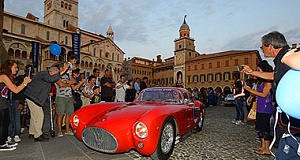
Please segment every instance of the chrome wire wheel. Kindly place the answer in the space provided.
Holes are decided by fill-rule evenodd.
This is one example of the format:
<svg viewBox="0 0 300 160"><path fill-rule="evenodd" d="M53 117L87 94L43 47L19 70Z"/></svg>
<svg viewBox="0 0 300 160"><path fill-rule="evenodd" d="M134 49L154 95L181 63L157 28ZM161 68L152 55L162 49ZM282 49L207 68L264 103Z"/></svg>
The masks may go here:
<svg viewBox="0 0 300 160"><path fill-rule="evenodd" d="M167 153L170 151L173 145L174 139L174 128L172 124L168 123L168 125L167 123L163 129L163 131L161 137L161 148L162 152L166 154Z"/></svg>

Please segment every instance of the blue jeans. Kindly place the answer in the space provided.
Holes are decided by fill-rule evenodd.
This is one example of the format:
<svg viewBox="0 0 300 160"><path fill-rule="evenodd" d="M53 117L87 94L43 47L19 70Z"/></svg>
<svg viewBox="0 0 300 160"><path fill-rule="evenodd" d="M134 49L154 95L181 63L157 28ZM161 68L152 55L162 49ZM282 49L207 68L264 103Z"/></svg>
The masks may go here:
<svg viewBox="0 0 300 160"><path fill-rule="evenodd" d="M239 120L244 121L244 116L243 101L243 97L237 97L236 99L235 97L236 109L236 120Z"/></svg>
<svg viewBox="0 0 300 160"><path fill-rule="evenodd" d="M8 100L8 105L10 117L10 121L8 129L8 137L9 135L12 139L13 138L17 135L20 136L21 124L20 116L21 110L18 110L18 108L19 100Z"/></svg>

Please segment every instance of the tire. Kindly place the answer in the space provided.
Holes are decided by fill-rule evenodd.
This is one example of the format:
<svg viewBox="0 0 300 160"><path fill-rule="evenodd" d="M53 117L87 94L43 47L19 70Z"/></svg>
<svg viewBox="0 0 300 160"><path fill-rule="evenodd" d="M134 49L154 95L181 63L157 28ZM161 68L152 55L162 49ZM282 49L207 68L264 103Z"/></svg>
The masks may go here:
<svg viewBox="0 0 300 160"><path fill-rule="evenodd" d="M175 139L176 135L175 130L175 124L172 118L167 118L163 124L163 126L160 135L158 144L156 150L151 156L152 159L157 160L167 160L171 155L173 151L175 144Z"/></svg>
<svg viewBox="0 0 300 160"><path fill-rule="evenodd" d="M204 109L201 109L200 116L199 115L200 119L200 120L196 127L196 131L199 132L202 130L204 123Z"/></svg>

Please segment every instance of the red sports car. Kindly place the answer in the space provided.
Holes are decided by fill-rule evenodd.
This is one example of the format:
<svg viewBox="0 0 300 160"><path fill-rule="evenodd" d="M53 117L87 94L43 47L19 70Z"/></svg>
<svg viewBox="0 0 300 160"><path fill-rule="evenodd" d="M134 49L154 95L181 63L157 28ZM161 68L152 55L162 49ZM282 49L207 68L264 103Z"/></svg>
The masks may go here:
<svg viewBox="0 0 300 160"><path fill-rule="evenodd" d="M98 151L108 153L121 153L134 149L144 156L151 156L152 159L168 159L171 155L173 151L175 143L185 134L189 132L198 132L202 130L205 114L205 108L202 102L197 101L193 102L187 90L183 88L169 87L156 87L144 89L134 102L113 102L93 104L82 108L77 111L70 117L71 125L76 137L80 140L83 141L86 146Z"/></svg>

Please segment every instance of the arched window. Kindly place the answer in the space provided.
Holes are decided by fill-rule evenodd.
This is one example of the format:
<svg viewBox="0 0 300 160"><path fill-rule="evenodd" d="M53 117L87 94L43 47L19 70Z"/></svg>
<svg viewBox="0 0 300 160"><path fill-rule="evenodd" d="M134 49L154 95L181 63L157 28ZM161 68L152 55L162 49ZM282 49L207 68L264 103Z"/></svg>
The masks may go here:
<svg viewBox="0 0 300 160"><path fill-rule="evenodd" d="M81 61L81 67L84 67L84 61Z"/></svg>
<svg viewBox="0 0 300 160"><path fill-rule="evenodd" d="M61 6L63 9L64 5L64 2L62 0L61 2Z"/></svg>
<svg viewBox="0 0 300 160"><path fill-rule="evenodd" d="M112 53L112 61L114 61L114 53Z"/></svg>
<svg viewBox="0 0 300 160"><path fill-rule="evenodd" d="M65 3L65 9L68 9L68 3Z"/></svg>
<svg viewBox="0 0 300 160"><path fill-rule="evenodd" d="M15 53L15 57L20 58L21 57L21 53L20 50L16 50Z"/></svg>
<svg viewBox="0 0 300 160"><path fill-rule="evenodd" d="M90 69L91 68L93 67L93 63L91 61L89 64Z"/></svg>
<svg viewBox="0 0 300 160"><path fill-rule="evenodd" d="M109 57L109 53L107 52L106 51L105 58L108 58Z"/></svg>
<svg viewBox="0 0 300 160"><path fill-rule="evenodd" d="M9 55L10 56L14 56L14 51L11 47L8 51Z"/></svg>
<svg viewBox="0 0 300 160"><path fill-rule="evenodd" d="M94 56L96 56L96 48L94 48L93 55Z"/></svg>
<svg viewBox="0 0 300 160"><path fill-rule="evenodd" d="M88 62L85 62L85 67L88 67Z"/></svg>
<svg viewBox="0 0 300 160"><path fill-rule="evenodd" d="M117 57L117 61L120 61L120 55L118 53Z"/></svg>
<svg viewBox="0 0 300 160"><path fill-rule="evenodd" d="M26 51L22 51L22 58L25 58L26 60L27 56L27 52Z"/></svg>
<svg viewBox="0 0 300 160"><path fill-rule="evenodd" d="M69 5L69 10L72 10L72 5Z"/></svg>
<svg viewBox="0 0 300 160"><path fill-rule="evenodd" d="M21 26L21 34L25 34L25 25L23 23Z"/></svg>

